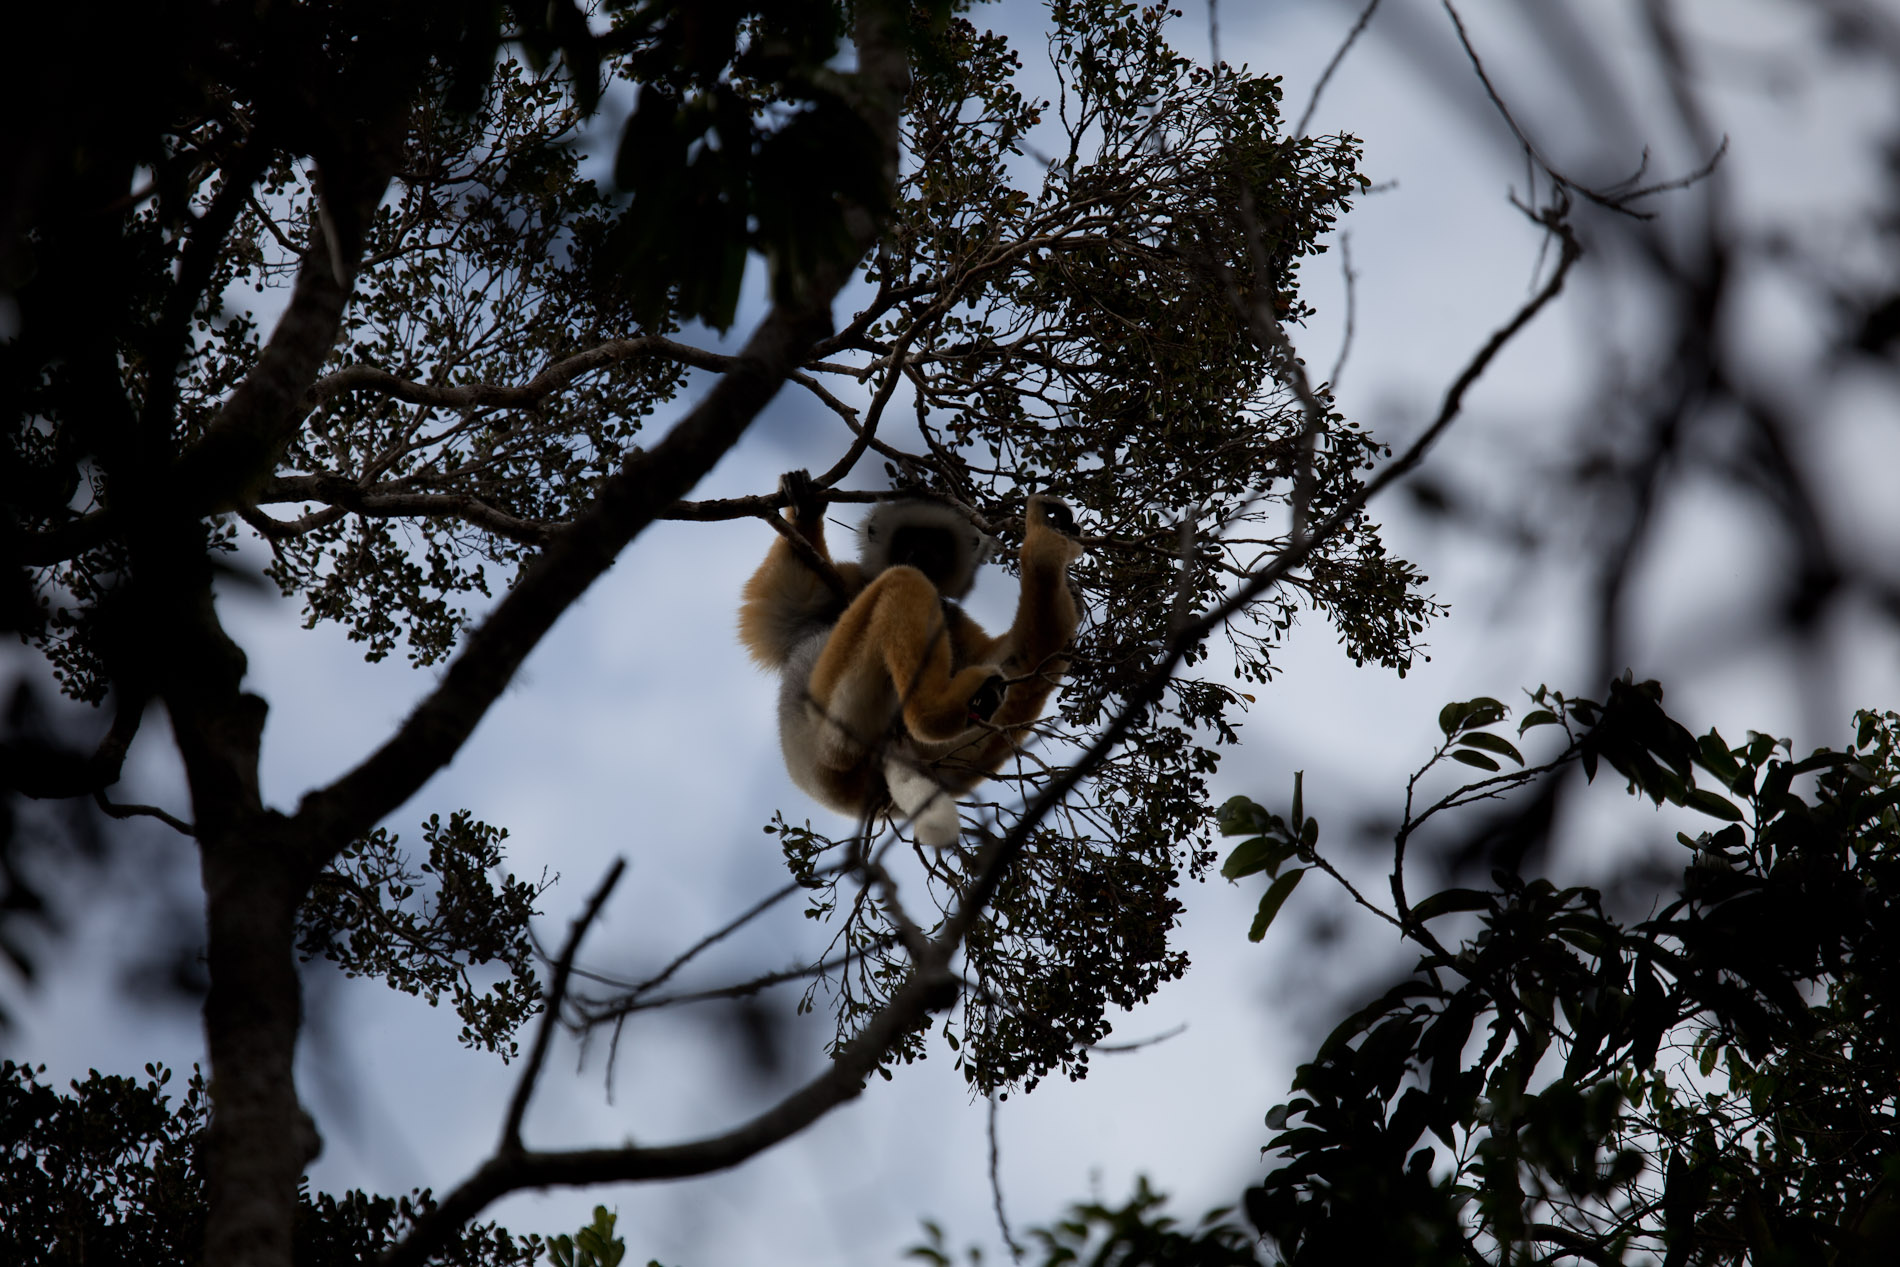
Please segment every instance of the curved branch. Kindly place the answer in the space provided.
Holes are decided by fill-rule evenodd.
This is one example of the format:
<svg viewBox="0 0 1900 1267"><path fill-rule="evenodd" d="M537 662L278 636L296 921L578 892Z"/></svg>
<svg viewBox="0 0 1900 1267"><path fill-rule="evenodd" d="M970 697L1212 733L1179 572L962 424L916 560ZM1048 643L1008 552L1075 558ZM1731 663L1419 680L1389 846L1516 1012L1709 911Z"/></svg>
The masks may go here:
<svg viewBox="0 0 1900 1267"><path fill-rule="evenodd" d="M354 163L335 163L323 172L324 205L333 208L303 259L288 305L254 366L212 419L203 437L177 464L176 485L183 492L176 502L190 515L229 508L250 500L248 493L268 476L305 415L305 396L333 347L369 222L400 156L408 118L399 115L381 121Z"/></svg>
<svg viewBox="0 0 1900 1267"><path fill-rule="evenodd" d="M318 501L338 510L371 517L457 518L504 538L537 547L546 546L563 524L552 525L517 517L471 494L445 493L378 492L373 485L367 489L351 480L330 474L275 478L264 487L257 499L262 503ZM294 536L334 521L334 514L320 512L289 522L245 514L246 521L271 539Z"/></svg>
<svg viewBox="0 0 1900 1267"><path fill-rule="evenodd" d="M125 819L140 816L152 816L186 837L196 837L195 827L159 807L143 804L119 803L110 801L102 790L94 793L94 801L101 811L114 819Z"/></svg>
<svg viewBox="0 0 1900 1267"><path fill-rule="evenodd" d="M580 915L572 922L567 942L555 966L540 1027L509 1106L502 1133L501 1149L505 1153L522 1151L521 1128L558 1021L559 1013L573 969L574 959L583 938L626 869L625 858L616 858Z"/></svg>
<svg viewBox="0 0 1900 1267"><path fill-rule="evenodd" d="M555 362L521 385L475 383L447 386L418 383L371 365L356 364L334 372L312 384L304 403L313 408L354 391L376 392L414 405L454 408L522 407L536 405L584 374L640 357L659 356L697 368L729 372L742 357L718 354L656 335L608 341Z"/></svg>
<svg viewBox="0 0 1900 1267"><path fill-rule="evenodd" d="M60 799L103 795L103 791L118 782L129 746L138 731L146 702L144 696L129 695L119 700L110 729L90 756L84 756L57 745L35 741L0 743L0 786L34 799ZM114 809L103 804L109 814Z"/></svg>

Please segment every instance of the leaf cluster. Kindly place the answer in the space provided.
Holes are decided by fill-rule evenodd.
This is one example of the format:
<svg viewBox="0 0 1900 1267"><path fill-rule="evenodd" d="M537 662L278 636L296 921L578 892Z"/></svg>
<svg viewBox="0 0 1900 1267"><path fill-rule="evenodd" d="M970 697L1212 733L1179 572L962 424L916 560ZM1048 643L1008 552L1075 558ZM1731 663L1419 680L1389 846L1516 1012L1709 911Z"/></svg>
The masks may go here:
<svg viewBox="0 0 1900 1267"><path fill-rule="evenodd" d="M619 76L640 86L637 106L622 131L614 162L615 182L632 196L601 257L603 283L625 290L638 313L652 323L673 312L725 331L734 320L747 258L755 250L766 259L776 295L788 298L820 266L850 267L855 250L844 219L850 210L878 215L888 210L889 192L878 140L855 107L853 84L833 69L846 37L848 9L834 0L803 0L758 5L734 0L638 0L605 5L614 22L609 42L626 50L613 64ZM942 2L915 7L940 13L950 7Z"/></svg>
<svg viewBox="0 0 1900 1267"><path fill-rule="evenodd" d="M1676 894L1645 916L1616 915L1596 890L1497 870L1489 887L1446 889L1408 906L1396 879L1404 935L1424 951L1415 971L1345 1019L1297 1072L1293 1098L1267 1115L1274 1168L1245 1198L1246 1212L1287 1263L1352 1261L1461 1262L1888 1262L1900 1230L1891 1161L1900 1138L1900 761L1895 758L1900 715L1860 713L1851 745L1794 760L1784 743L1760 734L1732 746L1713 730L1697 738L1666 714L1656 684L1620 682L1602 704L1540 691L1523 725L1581 726L1553 767L1501 777L1517 787L1576 765L1588 778L1606 764L1652 803L1677 805L1720 826L1677 839L1689 851ZM1504 707L1486 699L1448 707L1441 723L1449 738L1504 719Z"/></svg>
<svg viewBox="0 0 1900 1267"><path fill-rule="evenodd" d="M463 1045L499 1053L505 1062L517 1053L516 1031L543 1006L529 927L538 901L553 880L524 881L500 872L505 832L457 810L446 824L433 814L422 827L428 861L415 864L385 827L350 845L318 878L299 913L298 951L306 959L322 957L338 965L347 976L377 976L393 988L436 1005L446 992L462 1022ZM493 965L506 973L499 981L479 970Z"/></svg>
<svg viewBox="0 0 1900 1267"><path fill-rule="evenodd" d="M556 1267L617 1267L624 1257L626 1247L623 1239L614 1234L617 1215L603 1206L595 1206L593 1223L572 1235L560 1234L548 1242L549 1257Z"/></svg>
<svg viewBox="0 0 1900 1267"><path fill-rule="evenodd" d="M847 10L819 0L779 6L653 1L608 7L612 29L583 39L555 6L521 31L530 51L567 57L565 78L501 56L466 94L443 61L404 99L393 183L375 207L340 329L266 479L188 525L215 554L252 532L272 549L269 577L315 621L339 622L374 660L402 648L417 666L442 661L463 639L469 603L501 591L591 506L608 475L639 466L646 419L677 398L690 368L726 373L732 360L675 339L681 320L728 318L738 267L756 249L794 289L853 207L884 210L886 234L862 266L861 305L793 379L835 413L845 455L831 484L873 455L897 484L958 502L1006 541L1019 539L1025 497L1046 488L1080 507L1091 553L1072 573L1091 618L1077 639L1056 710L975 810L1000 831L1154 672L1173 629L1273 562L1290 542L1296 483L1311 521L1347 505L1386 448L1333 408L1323 383L1302 399L1283 353L1261 342L1257 312L1291 326L1306 317L1299 270L1366 186L1354 138L1283 136L1278 80L1241 69L1199 67L1169 44L1165 7L1083 0L1052 6L1053 102L1025 97L1007 41L931 4L910 12L911 72L899 171L868 183L848 108L863 85L834 67ZM129 325L95 333L96 365L71 373L43 346L18 364L47 377L15 430L51 489L19 524L50 560L37 576L47 618L33 631L78 697L100 701L131 656L162 664L167 649L109 616L131 559L108 470L165 471L211 433L240 385L269 362L252 296L304 276L326 260L324 173L266 131L242 167L206 138L253 127L261 106L235 95L212 117L165 132L161 167L195 173L176 196L131 201L123 237L140 252L121 295ZM1112 1006L1131 1006L1183 971L1172 888L1213 862L1208 783L1250 700L1199 647L1124 743L1048 821L968 944L969 1007L952 1023L967 1070L985 1088L1084 1071ZM1438 604L1362 513L1352 515L1226 630L1237 678L1270 681L1279 640L1307 613L1330 622L1352 659L1405 671ZM821 886L813 910L834 910L856 974L836 977L841 1042L887 1000L905 970L889 911L868 892L834 901ZM623 200L583 176L592 56L640 92L619 156ZM147 356L187 244L174 226L230 212L175 366ZM175 397L150 463L94 462L100 383L140 407L163 391ZM360 964L433 996L461 979L438 955L427 974L395 952ZM967 858L918 859L917 876L939 909L968 883ZM505 1018L525 1015L524 993L470 1027L470 1041L498 1048ZM809 860L836 843L813 835L787 843ZM681 504L682 517L755 513ZM889 416L908 398L914 426L901 432Z"/></svg>
<svg viewBox="0 0 1900 1267"><path fill-rule="evenodd" d="M1135 1190L1124 1204L1115 1207L1099 1200L1076 1203L1064 1218L1049 1226L1030 1229L1031 1248L1017 1260L1047 1267L1067 1267L1086 1263L1094 1267L1132 1267L1136 1264L1152 1264L1156 1267L1253 1267L1258 1261L1253 1249L1254 1237L1234 1222L1225 1208L1211 1211L1194 1226L1185 1228L1163 1210L1167 1197L1152 1190L1145 1177L1138 1177ZM954 1261L941 1226L924 1221L925 1241L906 1250L906 1257L934 1267L950 1267ZM973 1246L967 1255L973 1267L981 1262L981 1254Z"/></svg>
<svg viewBox="0 0 1900 1267"><path fill-rule="evenodd" d="M904 126L910 155L887 243L865 272L878 293L857 319L871 385L895 378L911 392L919 449L871 438L894 479L973 507L1010 540L1029 492L1048 488L1090 511L1089 555L1071 574L1093 617L1078 636L1055 717L1041 727L1041 748L998 773L1005 794L979 807L998 831L1155 668L1176 621L1210 605L1282 550L1307 418L1275 355L1259 343L1240 295L1272 294L1277 320L1299 321L1298 267L1363 186L1353 139L1280 137L1278 81L1232 68L1200 68L1168 44L1166 8L1093 0L1053 5L1049 55L1059 83L1057 102L1029 100L1014 85L1019 56L1002 37L953 17L914 87ZM1168 938L1179 908L1173 885L1208 868L1213 811L1205 787L1252 696L1189 670L1139 719L1134 733L1047 822L966 942L967 1008L944 1028L967 1075L982 1089L1086 1073L1089 1046L1108 1034L1108 1007L1131 1007L1187 967ZM1238 678L1269 681L1273 649L1305 610L1332 620L1352 657L1405 671L1434 604L1412 566L1389 557L1371 522L1357 515L1317 549L1309 563L1227 628ZM902 980L902 952L878 901L823 894L813 912L842 918L838 937L859 966L834 978L843 1043ZM1383 447L1329 410L1316 437L1312 514L1327 515L1351 495ZM964 886L967 859L918 857L925 886L941 911ZM843 841L803 832L783 840L796 871ZM1244 193L1259 215L1255 241L1232 213ZM922 1054L922 1034L912 1035L900 1058ZM876 419L850 420L862 436Z"/></svg>
<svg viewBox="0 0 1900 1267"><path fill-rule="evenodd" d="M9 1061L0 1064L0 1261L70 1267L91 1263L136 1263L159 1267L189 1267L202 1261L209 1102L204 1078L194 1070L175 1106L166 1090L172 1071L148 1063L144 1080L92 1072L64 1095L38 1080L36 1069ZM353 1190L339 1197L300 1190L293 1236L296 1261L306 1267L357 1267L394 1242L435 1204L427 1189L394 1199ZM489 1222L460 1229L451 1246L429 1260L447 1267L528 1267L540 1257L542 1242L538 1236L517 1237Z"/></svg>

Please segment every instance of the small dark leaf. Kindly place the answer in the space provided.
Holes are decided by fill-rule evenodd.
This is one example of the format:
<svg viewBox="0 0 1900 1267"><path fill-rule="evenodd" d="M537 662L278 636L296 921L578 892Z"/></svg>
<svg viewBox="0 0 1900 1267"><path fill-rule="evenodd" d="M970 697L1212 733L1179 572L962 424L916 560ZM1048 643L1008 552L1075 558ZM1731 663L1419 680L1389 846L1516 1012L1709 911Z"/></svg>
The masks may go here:
<svg viewBox="0 0 1900 1267"><path fill-rule="evenodd" d="M1419 920L1428 920L1455 912L1484 910L1492 906L1492 895L1484 891L1462 888L1453 888L1434 894L1415 904L1412 908L1412 915Z"/></svg>
<svg viewBox="0 0 1900 1267"><path fill-rule="evenodd" d="M1265 869L1268 864L1268 858L1276 843L1263 836L1257 836L1243 842L1231 852L1222 867L1221 874L1229 880L1235 880Z"/></svg>
<svg viewBox="0 0 1900 1267"><path fill-rule="evenodd" d="M1744 816L1743 811L1731 801L1709 790L1700 788L1686 789L1685 800L1689 806L1711 816L1734 822L1742 820Z"/></svg>
<svg viewBox="0 0 1900 1267"><path fill-rule="evenodd" d="M1716 730L1712 729L1697 740L1701 764L1721 781L1724 786L1732 787L1741 774L1741 768Z"/></svg>
<svg viewBox="0 0 1900 1267"><path fill-rule="evenodd" d="M1518 749L1508 741L1491 733L1479 731L1467 734L1458 739L1459 744L1483 749L1509 757L1521 766L1525 764L1524 759Z"/></svg>
<svg viewBox="0 0 1900 1267"><path fill-rule="evenodd" d="M1480 753L1463 748L1452 751L1450 755L1453 759L1477 768L1493 772L1501 770L1500 764L1491 758Z"/></svg>
<svg viewBox="0 0 1900 1267"><path fill-rule="evenodd" d="M1521 736L1528 729L1539 726L1559 724L1559 719L1552 711L1545 709L1538 709L1528 713L1521 721L1517 731Z"/></svg>
<svg viewBox="0 0 1900 1267"><path fill-rule="evenodd" d="M1224 836L1249 835L1263 832L1267 829L1270 817L1265 809L1246 796L1233 796L1223 804L1216 815L1220 833Z"/></svg>
<svg viewBox="0 0 1900 1267"><path fill-rule="evenodd" d="M1248 934L1248 938L1252 943L1261 941L1280 909L1307 869L1301 868L1280 877L1271 885L1261 900Z"/></svg>

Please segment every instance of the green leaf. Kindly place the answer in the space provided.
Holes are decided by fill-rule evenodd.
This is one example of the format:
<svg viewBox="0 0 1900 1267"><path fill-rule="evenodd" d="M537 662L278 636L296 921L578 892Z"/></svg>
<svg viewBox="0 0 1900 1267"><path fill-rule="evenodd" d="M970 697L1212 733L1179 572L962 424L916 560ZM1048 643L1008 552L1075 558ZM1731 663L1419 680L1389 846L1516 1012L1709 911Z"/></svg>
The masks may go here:
<svg viewBox="0 0 1900 1267"><path fill-rule="evenodd" d="M1233 796L1223 804L1217 814L1217 822L1220 833L1225 836L1258 834L1267 830L1271 817L1265 809L1246 796Z"/></svg>
<svg viewBox="0 0 1900 1267"><path fill-rule="evenodd" d="M1269 888L1261 900L1248 934L1249 941L1258 943L1262 939L1284 903L1308 868L1301 868L1278 878Z"/></svg>
<svg viewBox="0 0 1900 1267"><path fill-rule="evenodd" d="M1518 749L1508 741L1488 732L1474 732L1465 735L1458 740L1459 744L1483 749L1509 757L1521 766L1526 763Z"/></svg>
<svg viewBox="0 0 1900 1267"><path fill-rule="evenodd" d="M1500 764L1491 758L1470 750L1463 748L1452 751L1450 755L1453 759L1474 767L1493 772L1501 770Z"/></svg>
<svg viewBox="0 0 1900 1267"><path fill-rule="evenodd" d="M1483 891L1464 888L1452 888L1434 894L1415 904L1412 908L1412 915L1419 920L1430 920L1450 913L1488 909L1492 902L1491 895Z"/></svg>
<svg viewBox="0 0 1900 1267"><path fill-rule="evenodd" d="M1265 869L1268 864L1268 858L1275 843L1264 836L1257 836L1243 842L1230 853L1220 870L1224 878L1235 880Z"/></svg>
<svg viewBox="0 0 1900 1267"><path fill-rule="evenodd" d="M1490 725L1503 720L1508 714L1508 709L1502 702L1490 697L1478 697L1468 701L1449 703L1442 708L1438 720L1441 730L1449 740L1464 730Z"/></svg>
<svg viewBox="0 0 1900 1267"><path fill-rule="evenodd" d="M1493 697L1477 697L1469 702L1472 709L1473 725L1489 725L1502 720L1508 715L1508 707Z"/></svg>
<svg viewBox="0 0 1900 1267"><path fill-rule="evenodd" d="M1303 771L1296 771L1294 777L1294 787L1290 819L1291 823L1297 825L1302 824L1304 820L1303 809Z"/></svg>
<svg viewBox="0 0 1900 1267"><path fill-rule="evenodd" d="M1559 724L1559 719L1552 711L1545 709L1537 709L1529 713L1522 719L1518 728L1518 733L1522 736L1525 731L1536 726Z"/></svg>
<svg viewBox="0 0 1900 1267"><path fill-rule="evenodd" d="M1743 771L1716 730L1712 728L1708 733L1698 738L1697 742L1701 763L1725 785L1732 788Z"/></svg>
<svg viewBox="0 0 1900 1267"><path fill-rule="evenodd" d="M1707 789L1693 788L1686 790L1684 799L1687 805L1711 816L1734 822L1741 821L1744 816L1743 811L1729 800Z"/></svg>

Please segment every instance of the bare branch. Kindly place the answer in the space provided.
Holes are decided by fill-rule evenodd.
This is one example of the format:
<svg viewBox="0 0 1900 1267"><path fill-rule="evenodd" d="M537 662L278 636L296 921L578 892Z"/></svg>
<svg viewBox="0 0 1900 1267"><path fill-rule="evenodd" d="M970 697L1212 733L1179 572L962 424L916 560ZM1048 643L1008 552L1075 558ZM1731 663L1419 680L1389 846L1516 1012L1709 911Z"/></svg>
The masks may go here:
<svg viewBox="0 0 1900 1267"><path fill-rule="evenodd" d="M1090 1044L1088 1048L1091 1052L1110 1054L1122 1054L1134 1052L1158 1045L1184 1033L1188 1027L1185 1021L1173 1027L1148 1037L1119 1043L1100 1043Z"/></svg>
<svg viewBox="0 0 1900 1267"><path fill-rule="evenodd" d="M451 408L519 408L538 404L583 375L621 362L655 355L700 369L731 371L741 358L712 352L659 336L641 336L633 338L612 340L554 362L525 383L518 385L475 383L446 386L412 382L373 365L356 364L332 373L313 384L306 397L306 406L315 407L354 391L369 391L417 405Z"/></svg>
<svg viewBox="0 0 1900 1267"><path fill-rule="evenodd" d="M111 727L90 757L47 743L0 743L0 785L33 799L61 799L98 795L118 782L128 748L140 725L147 700L143 696L127 694L119 699Z"/></svg>
<svg viewBox="0 0 1900 1267"><path fill-rule="evenodd" d="M148 816L158 819L187 837L195 837L196 833L192 825L158 807L141 804L116 803L109 800L103 791L96 791L93 800L103 812L114 819L124 819L140 816Z"/></svg>
<svg viewBox="0 0 1900 1267"><path fill-rule="evenodd" d="M1341 232L1339 244L1342 260L1342 276L1344 288L1344 329L1340 347L1334 364L1328 376L1327 385L1329 393L1337 398L1339 385L1352 348L1356 326L1356 288L1357 274L1353 271L1350 250L1351 234Z"/></svg>
<svg viewBox="0 0 1900 1267"><path fill-rule="evenodd" d="M1687 187L1710 177L1727 151L1727 139L1706 146L1712 156L1703 167L1687 176L1646 186L1596 189L1568 178L1546 159L1517 121L1490 78L1457 11L1449 0L1441 0L1470 63L1493 105L1516 138L1528 161L1541 171L1560 189L1572 192L1597 205L1637 220L1654 219L1654 213L1640 211L1629 205L1634 201L1658 193ZM1707 134L1700 117L1684 105L1686 115L1699 136ZM1648 7L1659 31L1667 28L1658 16L1660 11L1653 4ZM1679 105L1686 101L1686 96L1679 95Z"/></svg>
<svg viewBox="0 0 1900 1267"><path fill-rule="evenodd" d="M638 1000L627 998L577 1005L581 1015L580 1024L591 1026L626 1017L638 1012L752 996L779 985L824 976L847 965L854 952L849 951L839 959L824 959L764 974L726 985ZM860 950L885 949L897 944L896 934L880 934L867 942ZM599 975L577 967L574 975L593 980L606 980ZM607 984L620 984L609 979Z"/></svg>
<svg viewBox="0 0 1900 1267"><path fill-rule="evenodd" d="M535 1040L511 1101L503 1127L500 1148L502 1155L522 1152L521 1127L556 1027L579 945L624 872L625 858L616 858L580 915L572 922L567 942L556 964Z"/></svg>
<svg viewBox="0 0 1900 1267"><path fill-rule="evenodd" d="M1382 0L1370 0L1367 5L1319 77L1306 106L1292 132L1295 138L1304 137L1322 96L1332 77L1360 36L1364 32Z"/></svg>
<svg viewBox="0 0 1900 1267"><path fill-rule="evenodd" d="M625 990L629 999L637 999L663 985L700 954L740 930L780 902L806 888L800 881L792 881L775 890L720 927L707 934L673 959L656 975L636 983L616 983L596 974L587 974L590 979L607 984L616 984ZM829 874L840 867L823 868L818 874Z"/></svg>
<svg viewBox="0 0 1900 1267"><path fill-rule="evenodd" d="M471 494L399 492L380 492L339 476L317 475L285 477L270 481L259 496L259 502L325 502L334 508L367 517L456 518L506 539L534 546L546 545L561 525L550 525L517 517ZM334 514L321 512L288 523L259 516L257 521L245 514L245 520L269 537L293 536L334 521Z"/></svg>
<svg viewBox="0 0 1900 1267"><path fill-rule="evenodd" d="M988 1149L988 1169L993 1209L1002 1238L1015 1261L1021 1262L1025 1255L1025 1250L1015 1239L1005 1212L1000 1173L1000 1153L998 1135L998 1096L992 1089L988 1095L987 1131Z"/></svg>

